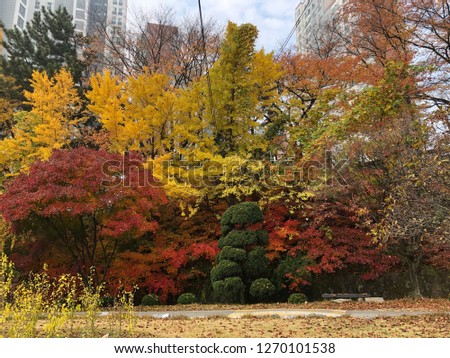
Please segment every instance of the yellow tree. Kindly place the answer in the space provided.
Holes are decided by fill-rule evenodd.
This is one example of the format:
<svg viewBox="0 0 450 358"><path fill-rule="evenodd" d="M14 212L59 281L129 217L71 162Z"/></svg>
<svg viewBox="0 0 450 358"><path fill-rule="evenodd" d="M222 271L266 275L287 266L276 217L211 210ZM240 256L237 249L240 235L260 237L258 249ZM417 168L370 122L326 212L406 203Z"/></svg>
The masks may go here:
<svg viewBox="0 0 450 358"><path fill-rule="evenodd" d="M278 94L276 90L276 81L281 77L281 71L279 67L273 60L273 54L265 54L263 50L256 54L255 43L258 33L257 27L250 24L237 25L229 21L222 47L220 57L211 70L211 78L213 99L210 104L213 108L213 117L212 124L216 143L219 149L219 154L224 157L231 154L241 154L245 156L265 149L267 145L262 135L261 127L266 119L267 109L278 100Z"/></svg>
<svg viewBox="0 0 450 358"><path fill-rule="evenodd" d="M31 105L30 112L23 111L16 114L14 125L9 136L0 142L0 165L5 168L13 175L17 174L22 171L26 171L35 160L47 160L50 156L53 149L58 149L68 145L70 141L76 134L75 126L79 121L78 115L80 108L80 100L71 75L67 70L63 68L51 78L44 72L34 71L31 81L32 92L25 91L26 104Z"/></svg>
<svg viewBox="0 0 450 358"><path fill-rule="evenodd" d="M106 145L108 149L115 152L137 151L148 157L153 158L166 154L171 143L167 139L167 135L170 131L171 126L170 122L174 116L176 96L170 85L168 76L161 74L142 74L136 77L130 77L123 82L107 71L102 75L98 74L91 78L92 90L86 94L91 103L88 108L97 116L102 126L102 130L106 137Z"/></svg>

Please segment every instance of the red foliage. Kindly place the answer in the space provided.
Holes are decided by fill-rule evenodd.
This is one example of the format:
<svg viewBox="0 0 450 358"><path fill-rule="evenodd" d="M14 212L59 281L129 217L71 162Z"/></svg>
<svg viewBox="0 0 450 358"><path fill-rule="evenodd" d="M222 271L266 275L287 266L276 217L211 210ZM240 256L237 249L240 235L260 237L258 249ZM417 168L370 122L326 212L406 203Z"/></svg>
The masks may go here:
<svg viewBox="0 0 450 358"><path fill-rule="evenodd" d="M79 272L86 277L91 266L96 266L99 272L105 274L116 251L118 244L126 240L138 238L148 233L154 233L158 226L155 219L158 214L158 206L167 202L166 196L143 166L139 156L131 153L124 157L104 151L96 151L82 147L72 150L57 150L47 162L38 162L32 165L29 174L22 174L8 184L5 194L1 196L0 211L6 220L13 223L16 229L30 229L35 237L42 237L69 253Z"/></svg>
<svg viewBox="0 0 450 358"><path fill-rule="evenodd" d="M199 293L209 285L208 275L218 251L217 240L220 235L220 225L215 214L224 210L220 206L215 208L206 207L200 208L199 212L192 217L185 218L180 215L174 203L173 208L169 206L160 221L161 228L152 242L144 243L138 248L138 252L124 252L119 254L117 259L113 263L108 278L112 285L124 285L128 287L136 285L150 293L156 293L164 303L172 301L181 293L186 292Z"/></svg>
<svg viewBox="0 0 450 358"><path fill-rule="evenodd" d="M269 232L269 238L268 257L272 260L279 260L288 255L295 257L300 251L310 263L305 269L314 274L342 272L357 274L363 279L367 280L376 278L397 262L394 258L382 254L382 249L374 243L372 239L364 229L358 227L355 217L351 210L339 203L311 202L307 208L290 215L288 209L279 204L269 207L266 216L266 228ZM305 285L309 282L301 277L290 276L293 286Z"/></svg>

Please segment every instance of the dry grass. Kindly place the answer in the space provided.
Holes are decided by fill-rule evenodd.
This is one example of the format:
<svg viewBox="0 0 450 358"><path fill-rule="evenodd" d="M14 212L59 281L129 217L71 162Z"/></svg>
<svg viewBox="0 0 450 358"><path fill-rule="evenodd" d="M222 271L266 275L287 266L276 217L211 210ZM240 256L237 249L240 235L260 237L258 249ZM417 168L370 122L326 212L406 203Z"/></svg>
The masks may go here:
<svg viewBox="0 0 450 358"><path fill-rule="evenodd" d="M434 314L434 315L391 317L381 317L373 319L354 318L347 316L337 318L323 317L303 317L292 319L246 317L239 319L216 317L193 319L186 318L166 319L158 319L147 317L139 318L131 334L124 329L122 336L126 337L149 338L389 338L450 338L450 314ZM96 321L96 337L106 336L113 337L117 335L112 334L106 318L101 318Z"/></svg>
<svg viewBox="0 0 450 358"><path fill-rule="evenodd" d="M322 301L310 302L303 304L290 304L286 303L268 304L242 305L216 305L212 304L208 305L173 305L161 306L139 307L136 309L146 311L182 311L186 310L190 311L199 310L240 310L263 309L321 309L344 310L377 310L381 309L386 310L421 310L439 312L450 312L450 299L432 299L426 298L424 299L407 299L389 300L382 303L361 302L355 301L338 303L330 301Z"/></svg>
<svg viewBox="0 0 450 358"><path fill-rule="evenodd" d="M280 304L243 306L212 305L168 306L156 306L151 309L162 311L199 310L220 310L224 309L233 310L266 309L315 309L364 310L368 309L397 310L410 310L431 311L428 315L389 317L381 317L370 319L349 317L351 316L331 317L315 316L286 319L271 316L263 317L244 316L240 318L214 317L192 319L184 317L164 319L149 316L137 317L133 324L129 325L123 317L119 320L117 314L110 313L106 316L97 317L94 323L95 327L88 328L86 318L80 316L73 322L75 326L70 329L67 324L58 331L58 337L101 337L106 335L110 337L191 338L312 338L347 338L351 337L404 338L450 338L450 304L448 300L425 299L423 300L401 300L389 301L379 304L360 302L347 302L343 303L325 302L318 302L299 305ZM41 320L37 324L37 336L45 336L43 328L47 321ZM118 322L124 323L119 330Z"/></svg>

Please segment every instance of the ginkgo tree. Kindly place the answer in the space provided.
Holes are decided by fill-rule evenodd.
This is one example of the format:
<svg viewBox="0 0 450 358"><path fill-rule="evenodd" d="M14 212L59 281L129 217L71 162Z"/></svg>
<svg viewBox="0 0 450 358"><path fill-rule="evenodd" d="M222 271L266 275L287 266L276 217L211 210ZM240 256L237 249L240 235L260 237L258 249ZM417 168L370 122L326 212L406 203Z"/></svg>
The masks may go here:
<svg viewBox="0 0 450 358"><path fill-rule="evenodd" d="M81 102L70 72L63 68L51 78L44 72L34 71L31 80L32 91L25 91L24 94L27 100L26 104L31 105L31 110L18 112L15 116L14 123L9 136L0 142L0 165L8 168L9 174L15 175L20 172L27 171L32 163L37 160L47 160L55 149L59 149L68 146L73 138L77 135L76 125L80 122L79 112L81 107Z"/></svg>

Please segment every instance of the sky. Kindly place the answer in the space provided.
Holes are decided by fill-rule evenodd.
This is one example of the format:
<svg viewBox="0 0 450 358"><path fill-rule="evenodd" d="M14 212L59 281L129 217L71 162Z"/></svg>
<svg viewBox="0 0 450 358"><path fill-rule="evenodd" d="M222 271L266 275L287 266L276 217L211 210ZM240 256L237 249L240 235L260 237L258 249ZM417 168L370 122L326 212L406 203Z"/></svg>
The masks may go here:
<svg viewBox="0 0 450 358"><path fill-rule="evenodd" d="M295 8L300 0L201 0L202 10L204 19L211 18L215 19L219 25L225 26L228 20L238 24L247 23L251 23L257 26L259 31L259 37L257 43L257 48L263 47L267 51L273 51L277 52L288 36L294 25L294 18ZM173 8L177 17L183 17L187 15L194 16L198 16L198 0L128 0L128 8L129 16L133 16L136 12L141 13L141 11L150 12L160 6L169 6ZM293 35L289 45L294 45L295 41L295 37Z"/></svg>

